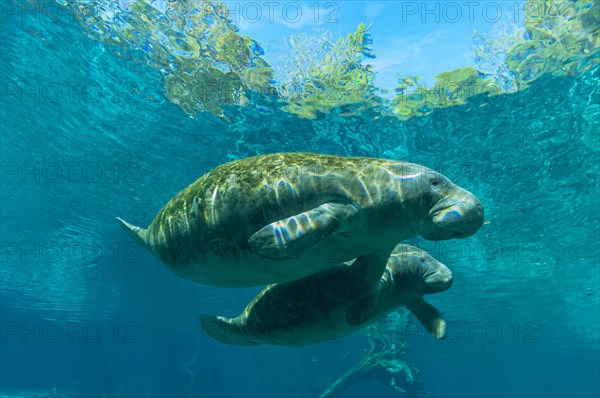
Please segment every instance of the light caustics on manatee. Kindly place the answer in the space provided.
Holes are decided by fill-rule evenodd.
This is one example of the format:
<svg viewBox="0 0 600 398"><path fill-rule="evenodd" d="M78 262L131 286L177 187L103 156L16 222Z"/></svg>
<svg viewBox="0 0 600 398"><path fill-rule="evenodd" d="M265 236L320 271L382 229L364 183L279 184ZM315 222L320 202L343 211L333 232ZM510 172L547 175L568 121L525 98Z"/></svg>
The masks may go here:
<svg viewBox="0 0 600 398"><path fill-rule="evenodd" d="M483 208L475 196L434 171L416 164L372 158L355 158L306 153L281 153L258 156L224 164L209 172L175 196L163 207L146 230L118 219L126 231L180 276L201 283L225 287L242 287L289 281L309 275L333 264L349 261L385 248L390 250L400 241L419 235L428 240L440 240L470 237L479 229L483 222ZM445 212L430 213L440 202ZM454 208L462 217L450 217ZM290 182L282 186L282 179Z"/></svg>

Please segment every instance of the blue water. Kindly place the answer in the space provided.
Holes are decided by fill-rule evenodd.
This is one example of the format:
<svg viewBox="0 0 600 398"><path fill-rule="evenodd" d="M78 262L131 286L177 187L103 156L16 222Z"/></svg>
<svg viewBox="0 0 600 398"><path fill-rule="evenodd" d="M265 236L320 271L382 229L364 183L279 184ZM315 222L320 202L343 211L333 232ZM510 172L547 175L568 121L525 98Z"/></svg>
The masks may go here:
<svg viewBox="0 0 600 398"><path fill-rule="evenodd" d="M176 277L153 257L136 246L115 222L115 215L146 226L165 202L203 173L224 162L262 153L297 151L404 159L434 168L477 195L486 208L486 224L470 239L437 243L413 240L454 271L454 284L449 291L430 297L449 323L447 339L438 343L421 331L412 317L408 327L398 325L407 344L404 360L415 370L416 382L404 396L425 397L599 397L600 310L599 74L597 66L575 76L544 75L525 90L493 97L475 96L464 105L435 110L431 115L401 121L391 116L376 116L372 110L343 118L338 110L309 121L286 113L269 103L263 108L225 107L226 119L203 112L192 118L165 98L160 73L142 62L115 56L109 48L87 37L75 21L55 21L42 15L24 25L19 19L3 17L1 48L1 236L2 250L0 300L2 335L0 346L0 392L1 396L86 397L316 397L364 356L370 345L360 332L335 341L298 348L224 346L202 335L197 316L202 312L235 316L260 289L222 289L199 285ZM390 385L390 373L368 373L337 395L341 397L401 397Z"/></svg>

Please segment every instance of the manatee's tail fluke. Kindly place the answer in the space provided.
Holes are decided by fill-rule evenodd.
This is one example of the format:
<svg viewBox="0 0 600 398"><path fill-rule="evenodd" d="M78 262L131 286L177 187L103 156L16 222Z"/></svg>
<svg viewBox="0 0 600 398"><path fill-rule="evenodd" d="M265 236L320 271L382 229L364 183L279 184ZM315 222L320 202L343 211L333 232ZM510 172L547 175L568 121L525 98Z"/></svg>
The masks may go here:
<svg viewBox="0 0 600 398"><path fill-rule="evenodd" d="M115 218L119 223L130 236L137 242L143 246L146 247L147 230L129 223L126 221L118 217Z"/></svg>
<svg viewBox="0 0 600 398"><path fill-rule="evenodd" d="M248 340L244 334L240 326L236 324L235 319L209 315L205 314L200 314L200 322L205 333L221 343L225 344L241 346L255 346L261 344L256 342Z"/></svg>

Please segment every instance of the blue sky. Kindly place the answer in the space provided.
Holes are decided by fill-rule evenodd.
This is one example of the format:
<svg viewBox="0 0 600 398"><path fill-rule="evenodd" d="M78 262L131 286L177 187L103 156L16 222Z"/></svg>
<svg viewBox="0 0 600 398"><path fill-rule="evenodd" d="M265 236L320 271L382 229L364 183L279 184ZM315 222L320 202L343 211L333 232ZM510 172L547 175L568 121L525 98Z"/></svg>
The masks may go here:
<svg viewBox="0 0 600 398"><path fill-rule="evenodd" d="M510 29L523 20L523 0L496 1L266 1L226 1L231 11L231 17L240 28L240 32L258 41L265 50L265 57L275 68L279 68L278 61L286 50L285 38L298 32L313 33L329 30L334 38L342 37L355 30L359 22L372 23L370 31L373 38L373 49L377 57L369 61L377 72L377 86L393 90L399 76L421 75L428 87L435 82L434 76L440 72L472 64L471 35L474 29L483 32Z"/></svg>

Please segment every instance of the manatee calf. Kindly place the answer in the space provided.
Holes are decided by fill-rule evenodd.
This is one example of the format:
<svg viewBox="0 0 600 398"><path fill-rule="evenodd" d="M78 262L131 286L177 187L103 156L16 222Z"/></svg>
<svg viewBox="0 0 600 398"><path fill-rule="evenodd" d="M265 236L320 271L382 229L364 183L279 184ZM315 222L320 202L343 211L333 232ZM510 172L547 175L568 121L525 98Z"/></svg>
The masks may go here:
<svg viewBox="0 0 600 398"><path fill-rule="evenodd" d="M419 235L428 240L439 240L468 237L475 233L483 223L483 208L476 197L433 170L411 163L370 158L356 158L304 153L280 153L253 157L221 165L204 175L173 198L162 208L146 230L118 218L121 225L141 244L147 248L179 276L201 283L223 287L243 287L285 282L301 278L336 264L380 251L384 260L372 263L380 275L394 246L402 240Z"/></svg>
<svg viewBox="0 0 600 398"><path fill-rule="evenodd" d="M292 282L270 285L260 292L238 317L230 318L201 315L200 319L203 329L216 340L230 345L253 345L266 344L295 346L309 344L340 337L371 324L401 306L407 307L436 338L443 338L445 331L445 322L438 311L423 299L424 295L446 290L452 285L452 275L449 269L422 250L408 245L399 244L394 250L388 261L383 275L376 276L369 261L364 261L365 257L357 259L352 265L341 264ZM358 323L353 320L357 296L369 303L362 309L368 311L367 316Z"/></svg>

